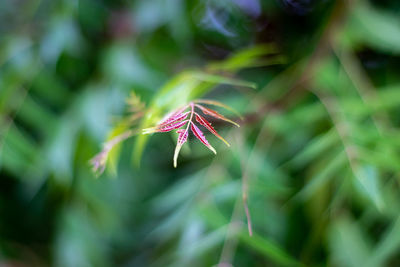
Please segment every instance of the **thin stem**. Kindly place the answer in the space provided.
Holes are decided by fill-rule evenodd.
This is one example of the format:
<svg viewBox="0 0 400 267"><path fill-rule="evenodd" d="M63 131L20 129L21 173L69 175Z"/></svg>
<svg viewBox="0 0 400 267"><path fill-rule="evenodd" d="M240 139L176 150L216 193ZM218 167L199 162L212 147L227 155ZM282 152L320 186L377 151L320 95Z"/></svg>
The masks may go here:
<svg viewBox="0 0 400 267"><path fill-rule="evenodd" d="M104 144L103 149L110 149L117 144L138 133L137 129L136 131L133 130L129 130L115 137L109 141Z"/></svg>
<svg viewBox="0 0 400 267"><path fill-rule="evenodd" d="M189 105L191 106L191 113L188 125L187 124L186 132L188 131L190 124L191 122L192 124L192 120L194 112L194 105L192 101Z"/></svg>
<svg viewBox="0 0 400 267"><path fill-rule="evenodd" d="M359 95L360 95L361 99L366 105L371 106L375 99L377 94L375 89L372 83L367 75L360 65L358 61L351 52L347 51L344 48L341 52L333 43L333 50L336 54L339 59L343 69L353 84ZM371 118L378 132L382 136L383 131L381 122L388 122L387 114L382 113L380 114L372 114Z"/></svg>
<svg viewBox="0 0 400 267"><path fill-rule="evenodd" d="M197 104L193 104L197 107L200 108L202 108L202 106Z"/></svg>
<svg viewBox="0 0 400 267"><path fill-rule="evenodd" d="M93 166L93 170L97 173L97 176L104 172L108 156L109 153L114 146L123 141L139 133L139 131L137 130L129 130L115 137L109 141L103 144L103 148L101 152L100 152L91 159L90 162Z"/></svg>
<svg viewBox="0 0 400 267"><path fill-rule="evenodd" d="M333 125L337 132L342 143L351 169L356 178L358 177L357 173L358 165L357 156L358 158L358 153L355 147L348 141L349 126L346 122L337 116L339 108L337 104L334 99L335 98L330 97L326 97L315 90L313 92L319 99L324 106L325 106L326 110L331 118L333 123Z"/></svg>
<svg viewBox="0 0 400 267"><path fill-rule="evenodd" d="M249 235L252 236L253 234L252 227L252 223L250 214L247 201L248 196L247 191L248 191L247 187L247 183L246 185L246 189L244 188L243 190L243 194L242 199L243 197L243 203L246 216L248 228ZM245 183L243 183L243 188L244 186L245 188Z"/></svg>
<svg viewBox="0 0 400 267"><path fill-rule="evenodd" d="M237 198L232 212L231 219L228 226L226 235L220 257L219 262L216 266L221 267L228 266L232 266L231 262L238 243L238 239L236 237L237 232L241 230L241 227L240 222L238 219L240 216L241 205L240 196L239 194Z"/></svg>

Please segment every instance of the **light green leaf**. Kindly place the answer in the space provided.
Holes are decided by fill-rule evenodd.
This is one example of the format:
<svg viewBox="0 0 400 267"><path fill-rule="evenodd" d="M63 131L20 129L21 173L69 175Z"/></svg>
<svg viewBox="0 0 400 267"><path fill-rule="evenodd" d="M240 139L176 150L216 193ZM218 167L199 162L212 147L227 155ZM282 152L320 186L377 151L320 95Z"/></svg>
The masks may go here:
<svg viewBox="0 0 400 267"><path fill-rule="evenodd" d="M330 231L329 237L329 241L331 254L331 265L336 266L351 267L355 267L366 266L367 263L371 254L371 250L369 244L366 239L364 234L361 230L361 225L355 222L353 222L348 218L341 218L336 222L334 223Z"/></svg>
<svg viewBox="0 0 400 267"><path fill-rule="evenodd" d="M366 196L376 205L377 209L381 211L384 209L385 203L383 202L383 198L381 194L381 189L378 171L375 166L369 165L365 165L358 167L355 174L357 178L357 181L359 181Z"/></svg>
<svg viewBox="0 0 400 267"><path fill-rule="evenodd" d="M249 236L247 231L243 231L239 233L240 237L240 241L265 256L269 258L280 266L303 266L299 262L292 257L280 247L271 241L255 233L253 236Z"/></svg>
<svg viewBox="0 0 400 267"><path fill-rule="evenodd" d="M396 219L386 232L383 237L374 249L372 254L371 259L366 266L370 267L379 266L387 266L386 264L391 256L395 255L398 251L400 247L400 218Z"/></svg>
<svg viewBox="0 0 400 267"><path fill-rule="evenodd" d="M315 192L325 185L333 176L335 174L344 168L345 168L348 163L348 160L345 152L341 151L338 155L334 156L334 158L326 165L324 169L318 171L316 175L311 178L309 183L303 187L300 191L294 198L298 198L302 200L305 200L312 196Z"/></svg>
<svg viewBox="0 0 400 267"><path fill-rule="evenodd" d="M356 43L365 43L374 48L382 51L396 54L400 54L400 22L396 14L377 9L371 6L366 4L366 1L358 1L354 9L353 7L353 12L349 27L347 28L346 37Z"/></svg>
<svg viewBox="0 0 400 267"><path fill-rule="evenodd" d="M223 61L210 64L209 69L212 70L237 71L244 68L254 67L265 66L276 64L280 64L285 63L285 57L278 55L276 55L267 59L262 59L262 57L267 55L276 54L278 51L277 47L273 44L262 44L264 45L253 46L255 47L245 49L234 54L234 55Z"/></svg>
<svg viewBox="0 0 400 267"><path fill-rule="evenodd" d="M298 168L302 167L316 159L323 153L339 141L336 131L332 128L330 131L314 138L292 159L284 165L294 166Z"/></svg>

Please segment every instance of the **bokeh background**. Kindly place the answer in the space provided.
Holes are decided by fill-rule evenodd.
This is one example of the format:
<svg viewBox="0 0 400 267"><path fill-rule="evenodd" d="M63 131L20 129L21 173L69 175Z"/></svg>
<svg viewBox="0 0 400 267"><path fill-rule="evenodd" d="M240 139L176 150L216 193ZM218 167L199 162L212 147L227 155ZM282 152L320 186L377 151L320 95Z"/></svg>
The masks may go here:
<svg viewBox="0 0 400 267"><path fill-rule="evenodd" d="M288 266L400 266L400 2L387 0L187 0L117 0L1 0L0 5L0 266ZM178 168L173 168L172 159L176 135L156 134L147 139L142 153L137 147L137 136L126 140L113 158L113 165L97 178L88 162L100 149L110 132L127 113L126 99L132 91L160 114L176 107L153 104L163 100L163 92L196 92L196 96L216 99L237 109L244 116L242 121L227 113L242 125L239 129L220 122L214 126L231 144L230 149L210 134L206 136L219 153L215 156L192 137L179 156ZM251 219L253 235L249 237L243 194L247 195L247 204ZM226 81L224 77L248 82L258 86L251 88ZM214 80L199 81L192 71L213 75ZM189 73L186 79L179 79L181 73Z"/></svg>

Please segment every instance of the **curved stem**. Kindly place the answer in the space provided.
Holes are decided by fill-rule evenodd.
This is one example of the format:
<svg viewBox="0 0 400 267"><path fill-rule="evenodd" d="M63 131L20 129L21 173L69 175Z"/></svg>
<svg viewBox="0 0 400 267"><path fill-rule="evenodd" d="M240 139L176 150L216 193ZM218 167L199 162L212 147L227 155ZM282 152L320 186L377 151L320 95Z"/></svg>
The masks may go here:
<svg viewBox="0 0 400 267"><path fill-rule="evenodd" d="M195 113L194 110L194 106L193 102L190 102L189 104L191 107L191 113L188 125L187 124L186 133L189 129L190 123L192 123L193 114Z"/></svg>

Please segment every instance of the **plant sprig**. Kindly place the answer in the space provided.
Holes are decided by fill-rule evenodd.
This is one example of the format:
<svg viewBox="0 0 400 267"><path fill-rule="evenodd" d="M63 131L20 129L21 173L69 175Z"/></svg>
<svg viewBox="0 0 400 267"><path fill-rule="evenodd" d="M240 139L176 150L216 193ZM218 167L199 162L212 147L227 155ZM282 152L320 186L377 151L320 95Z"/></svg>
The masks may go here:
<svg viewBox="0 0 400 267"><path fill-rule="evenodd" d="M216 155L216 151L210 144L200 129L196 124L196 122L200 125L204 127L210 132L222 141L229 147L230 145L213 127L211 123L204 116L209 116L213 118L225 121L235 125L235 126L240 127L237 123L227 118L213 109L204 106L203 104L221 107L236 113L233 109L220 102L212 100L201 99L195 100L167 114L156 126L144 129L143 130L143 134L148 134L158 132L169 132L177 129L178 137L173 159L173 164L176 169L177 165L177 159L180 151L185 142L187 141L189 133L189 128L193 135L198 139L209 149ZM201 111L203 115L198 114Z"/></svg>

